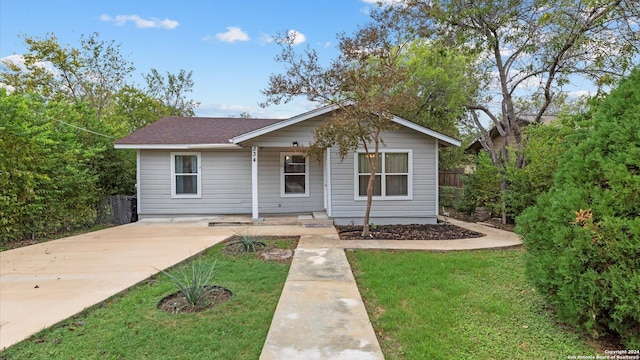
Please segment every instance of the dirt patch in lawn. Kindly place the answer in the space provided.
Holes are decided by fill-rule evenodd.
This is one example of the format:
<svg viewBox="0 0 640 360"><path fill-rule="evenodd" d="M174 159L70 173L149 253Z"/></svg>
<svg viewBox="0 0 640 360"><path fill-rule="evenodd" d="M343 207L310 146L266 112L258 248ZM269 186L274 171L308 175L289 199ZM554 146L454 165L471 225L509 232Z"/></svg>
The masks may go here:
<svg viewBox="0 0 640 360"><path fill-rule="evenodd" d="M275 255L266 259L260 255L270 253L275 254L283 250L294 250L297 246L300 236L256 236L252 239L265 245L257 245L254 253L266 261L291 261L291 257L283 259ZM222 250L223 253L230 256L236 256L247 253L241 241L241 235L235 235L226 241L226 245Z"/></svg>
<svg viewBox="0 0 640 360"><path fill-rule="evenodd" d="M207 286L207 292L196 306L191 306L187 301L183 293L179 291L163 298L158 304L158 309L171 313L189 313L200 312L224 302L228 301L232 296L232 292L225 288L217 286Z"/></svg>
<svg viewBox="0 0 640 360"><path fill-rule="evenodd" d="M362 226L353 226L349 225L345 226L335 226L339 234L341 240L437 240L447 240L471 238L475 238L485 236L485 234L480 233L449 224L410 224L408 225L379 225L374 227L370 227L370 232L371 236L366 238L362 237Z"/></svg>

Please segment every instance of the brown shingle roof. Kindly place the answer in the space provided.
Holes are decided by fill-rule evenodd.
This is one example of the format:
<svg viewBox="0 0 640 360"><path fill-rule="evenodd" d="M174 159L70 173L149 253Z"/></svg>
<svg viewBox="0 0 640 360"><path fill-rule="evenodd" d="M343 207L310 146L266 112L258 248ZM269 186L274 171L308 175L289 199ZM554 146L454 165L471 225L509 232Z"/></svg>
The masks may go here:
<svg viewBox="0 0 640 360"><path fill-rule="evenodd" d="M229 139L278 122L282 121L282 119L225 118L186 117L165 117L116 141L115 144L131 144L129 145L148 144L229 144Z"/></svg>

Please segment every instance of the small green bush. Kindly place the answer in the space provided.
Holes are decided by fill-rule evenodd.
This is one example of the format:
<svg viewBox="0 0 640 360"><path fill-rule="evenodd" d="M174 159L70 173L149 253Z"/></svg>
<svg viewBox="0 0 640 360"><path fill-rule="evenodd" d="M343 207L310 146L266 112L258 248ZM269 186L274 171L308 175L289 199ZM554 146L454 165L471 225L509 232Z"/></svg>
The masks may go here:
<svg viewBox="0 0 640 360"><path fill-rule="evenodd" d="M477 207L488 207L493 215L496 216L500 214L501 202L501 196L500 177L499 173L486 152L481 151L476 160L476 171L465 176L464 185L464 195L462 201L458 204L459 210L470 213Z"/></svg>
<svg viewBox="0 0 640 360"><path fill-rule="evenodd" d="M244 252L255 252L260 249L267 247L265 243L261 241L259 237L254 235L248 234L238 234L240 240L233 244L240 244Z"/></svg>
<svg viewBox="0 0 640 360"><path fill-rule="evenodd" d="M463 188L452 187L448 186L439 186L439 205L446 208L456 208L456 211L458 205L461 200L464 193Z"/></svg>
<svg viewBox="0 0 640 360"><path fill-rule="evenodd" d="M211 265L207 262L203 260L193 260L190 267L178 272L176 276L161 269L160 272L169 278L180 292L184 295L187 302L191 307L195 307L201 304L209 293L214 290L210 285L210 281L213 279L216 261Z"/></svg>
<svg viewBox="0 0 640 360"><path fill-rule="evenodd" d="M586 331L595 337L616 332L629 349L640 349L640 70L636 68L598 107L592 119L583 123L583 131L576 132L574 141L577 145L566 152L560 159L551 190L538 198L536 205L526 210L517 220L516 231L523 235L527 251L526 274L536 287L557 310L559 320Z"/></svg>

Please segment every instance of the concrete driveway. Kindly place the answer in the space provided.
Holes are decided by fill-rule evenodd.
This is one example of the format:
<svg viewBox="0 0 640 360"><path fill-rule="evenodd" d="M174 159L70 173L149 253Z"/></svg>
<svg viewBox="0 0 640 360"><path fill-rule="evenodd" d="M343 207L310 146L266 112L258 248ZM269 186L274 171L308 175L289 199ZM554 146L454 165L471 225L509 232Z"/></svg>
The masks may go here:
<svg viewBox="0 0 640 360"><path fill-rule="evenodd" d="M220 242L233 235L235 229L227 227L209 227L205 221L184 223L135 223L7 251L0 253L0 350L20 341L41 330L80 312L84 309L126 289L156 273L158 269L165 269Z"/></svg>

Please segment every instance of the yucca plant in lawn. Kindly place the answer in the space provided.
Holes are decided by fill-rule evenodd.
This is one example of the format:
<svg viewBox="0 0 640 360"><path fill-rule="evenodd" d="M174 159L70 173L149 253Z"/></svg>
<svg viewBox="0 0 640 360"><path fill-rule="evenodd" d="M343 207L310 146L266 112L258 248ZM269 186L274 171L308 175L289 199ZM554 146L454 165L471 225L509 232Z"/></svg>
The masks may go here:
<svg viewBox="0 0 640 360"><path fill-rule="evenodd" d="M258 250L258 249L262 249L266 247L266 244L260 240L258 236L250 234L237 234L240 240L234 243L239 244L242 248L244 252L254 252Z"/></svg>
<svg viewBox="0 0 640 360"><path fill-rule="evenodd" d="M188 304L193 308L201 304L209 293L217 289L209 284L214 276L214 271L217 261L215 259L212 265L203 260L196 260L191 262L191 266L180 271L175 275L160 269L159 271L170 279L184 296Z"/></svg>

